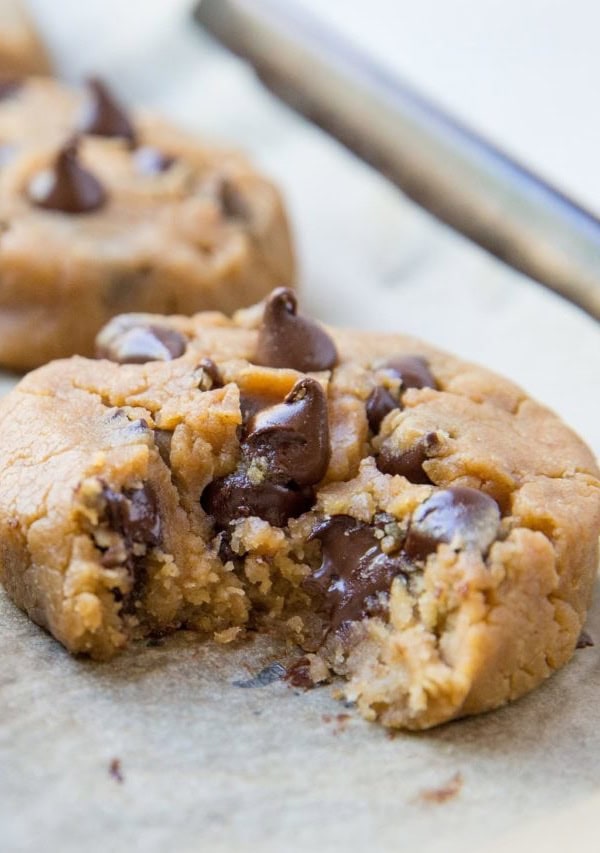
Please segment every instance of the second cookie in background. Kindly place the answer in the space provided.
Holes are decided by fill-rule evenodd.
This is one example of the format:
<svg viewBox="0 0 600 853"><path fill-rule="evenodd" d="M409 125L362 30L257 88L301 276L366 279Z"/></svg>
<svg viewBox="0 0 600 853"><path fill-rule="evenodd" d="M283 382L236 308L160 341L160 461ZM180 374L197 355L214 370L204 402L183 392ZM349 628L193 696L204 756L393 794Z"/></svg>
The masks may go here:
<svg viewBox="0 0 600 853"><path fill-rule="evenodd" d="M23 370L72 353L91 355L95 333L114 315L127 311L189 314L210 308L228 313L259 300L277 284L294 282L294 261L290 234L280 194L241 154L209 145L146 112L128 112L102 81L92 80L80 91L51 80L32 77L8 88L0 102L0 365Z"/></svg>

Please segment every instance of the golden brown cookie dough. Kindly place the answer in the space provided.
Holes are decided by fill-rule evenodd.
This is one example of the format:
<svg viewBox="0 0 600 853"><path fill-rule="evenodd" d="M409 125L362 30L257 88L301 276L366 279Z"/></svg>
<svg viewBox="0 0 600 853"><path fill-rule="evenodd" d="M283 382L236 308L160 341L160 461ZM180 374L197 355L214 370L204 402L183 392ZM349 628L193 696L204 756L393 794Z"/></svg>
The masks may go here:
<svg viewBox="0 0 600 853"><path fill-rule="evenodd" d="M39 38L27 9L21 0L0 0L0 78L9 78L15 76L39 74L50 74L51 68L47 53Z"/></svg>
<svg viewBox="0 0 600 853"><path fill-rule="evenodd" d="M114 315L129 311L188 314L212 308L228 313L263 298L275 285L293 282L294 266L290 237L280 195L271 183L257 173L242 155L207 145L143 111L128 115L105 87L95 82L78 92L50 79L30 78L4 94L0 108L0 364L20 370L75 353L92 355L94 335Z"/></svg>
<svg viewBox="0 0 600 853"><path fill-rule="evenodd" d="M28 375L0 405L0 537L2 581L12 599L72 651L109 659L132 639L187 627L227 644L242 637L248 628L282 633L301 649L288 675L292 683L307 686L341 674L345 698L356 702L362 714L387 726L422 729L456 717L495 708L531 690L572 656L584 621L597 568L600 525L600 475L590 451L559 419L510 382L409 337L327 329L299 315L292 291L277 290L266 304L237 313L231 320L216 312L188 318L130 315L113 320L97 339L101 361L78 358L53 363Z"/></svg>

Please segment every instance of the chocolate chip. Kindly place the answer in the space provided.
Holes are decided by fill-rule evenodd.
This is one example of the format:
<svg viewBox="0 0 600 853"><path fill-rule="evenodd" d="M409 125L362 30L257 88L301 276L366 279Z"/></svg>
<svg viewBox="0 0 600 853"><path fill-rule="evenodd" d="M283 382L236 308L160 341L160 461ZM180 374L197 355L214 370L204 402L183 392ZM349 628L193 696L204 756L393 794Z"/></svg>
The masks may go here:
<svg viewBox="0 0 600 853"><path fill-rule="evenodd" d="M218 196L220 205L223 212L227 218L246 221L250 219L250 210L247 199L229 178L223 178L219 181L218 188Z"/></svg>
<svg viewBox="0 0 600 853"><path fill-rule="evenodd" d="M77 155L77 141L71 141L58 154L52 169L35 175L28 187L28 196L35 205L42 208L72 214L79 214L92 212L103 206L107 198L106 193L99 181L88 171L80 165Z"/></svg>
<svg viewBox="0 0 600 853"><path fill-rule="evenodd" d="M117 137L126 139L132 147L135 143L135 131L126 113L105 84L97 78L91 78L87 81L89 95L80 129L84 133L108 137Z"/></svg>
<svg viewBox="0 0 600 853"><path fill-rule="evenodd" d="M322 479L329 463L330 451L327 400L320 383L310 377L298 381L282 403L261 410L248 421L245 442L245 452L252 458L262 457L270 474L285 482L291 481L298 486L314 485Z"/></svg>
<svg viewBox="0 0 600 853"><path fill-rule="evenodd" d="M185 337L175 329L147 322L134 315L123 315L112 320L101 330L96 339L96 357L108 359L121 364L132 363L142 364L151 361L169 361L180 357L185 351L187 344Z"/></svg>
<svg viewBox="0 0 600 853"><path fill-rule="evenodd" d="M103 488L102 495L106 503L106 514L111 529L120 534L128 546L137 543L153 546L158 545L161 540L161 523L156 496L151 485L146 483L142 487L122 490L124 492L116 492L108 487Z"/></svg>
<svg viewBox="0 0 600 853"><path fill-rule="evenodd" d="M203 376L200 385L203 390L211 390L223 387L224 383L223 379L217 366L213 360L209 358L203 358L197 367L202 371Z"/></svg>
<svg viewBox="0 0 600 853"><path fill-rule="evenodd" d="M413 447L403 451L397 451L385 444L376 459L377 468L383 473L394 475L402 475L411 482L417 484L431 484L431 480L423 468L423 464L435 453L435 449L439 446L439 440L436 433L432 432L422 437Z"/></svg>
<svg viewBox="0 0 600 853"><path fill-rule="evenodd" d="M148 175L157 175L169 170L171 166L175 163L175 157L167 154L155 148L148 146L142 146L135 151L133 158L136 167L139 172Z"/></svg>
<svg viewBox="0 0 600 853"><path fill-rule="evenodd" d="M281 402L281 396L275 397L265 394L250 394L246 392L240 392L240 408L244 425L247 425L256 413L268 407L276 405Z"/></svg>
<svg viewBox="0 0 600 853"><path fill-rule="evenodd" d="M382 609L381 593L388 595L393 578L413 572L413 568L403 556L389 556L381 551L374 527L363 523L347 515L336 515L322 522L312 532L311 539L319 539L322 547L322 564L304 584L308 590L319 595L327 612L332 629L336 630L345 622L354 621Z"/></svg>
<svg viewBox="0 0 600 853"><path fill-rule="evenodd" d="M4 77L0 77L0 100L6 99L13 96L23 85L23 79L18 77Z"/></svg>
<svg viewBox="0 0 600 853"><path fill-rule="evenodd" d="M592 638L586 630L582 629L576 644L576 649L580 649L589 647L593 647L595 644Z"/></svg>
<svg viewBox="0 0 600 853"><path fill-rule="evenodd" d="M266 479L258 483L253 483L245 471L239 471L213 481L206 487L201 497L201 504L205 511L213 517L217 527L225 527L233 521L252 516L259 517L275 527L284 527L289 519L297 517L310 509L314 501L314 494L311 488L299 488L272 482Z"/></svg>
<svg viewBox="0 0 600 853"><path fill-rule="evenodd" d="M366 414L370 428L374 433L378 433L381 424L384 419L391 411L401 408L401 403L385 388L378 386L371 393L366 404Z"/></svg>
<svg viewBox="0 0 600 853"><path fill-rule="evenodd" d="M297 300L295 294L289 288L278 288L271 293L265 307L261 326L258 335L256 363L267 366L279 368L290 368L303 372L317 371L331 369L337 362L337 351L331 338L319 325L297 313Z"/></svg>
<svg viewBox="0 0 600 853"><path fill-rule="evenodd" d="M485 553L498 534L501 516L497 503L485 493L468 487L457 486L435 492L432 496L419 506L412 516L404 549L408 556L415 559L424 559L431 553L435 552L440 543L449 543L460 549L476 549Z"/></svg>
<svg viewBox="0 0 600 853"><path fill-rule="evenodd" d="M403 391L409 388L436 388L437 384L429 368L427 360L421 356L415 355L407 355L394 357L385 361L381 366L381 368L388 370L401 379Z"/></svg>

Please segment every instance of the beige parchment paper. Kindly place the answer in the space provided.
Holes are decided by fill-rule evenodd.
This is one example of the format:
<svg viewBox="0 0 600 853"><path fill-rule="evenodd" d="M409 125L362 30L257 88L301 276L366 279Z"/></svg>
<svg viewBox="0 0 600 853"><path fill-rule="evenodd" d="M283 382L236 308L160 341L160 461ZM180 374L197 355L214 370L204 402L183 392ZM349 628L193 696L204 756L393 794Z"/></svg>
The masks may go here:
<svg viewBox="0 0 600 853"><path fill-rule="evenodd" d="M330 686L303 694L278 681L261 687L235 686L290 653L264 637L233 647L221 648L184 633L157 645L138 644L113 663L100 665L73 658L0 595L0 849L8 851L371 851L556 850L591 839L587 849L598 849L593 818L600 794L600 610L597 597L588 625L596 646L578 651L572 663L537 691L509 708L418 735L389 735L334 699ZM187 125L248 148L283 185L288 196L299 245L305 305L326 321L371 328L402 329L506 373L560 412L599 451L600 330L589 318L484 255L421 213L332 142L271 100L243 67L194 30L180 4L147 0L133 27L106 28L106 2L63 0L59 17L50 0L35 0L34 6L61 72L75 78L94 65L128 98L155 106ZM15 380L5 375L0 390L6 391ZM122 15L133 14L133 4L122 4Z"/></svg>

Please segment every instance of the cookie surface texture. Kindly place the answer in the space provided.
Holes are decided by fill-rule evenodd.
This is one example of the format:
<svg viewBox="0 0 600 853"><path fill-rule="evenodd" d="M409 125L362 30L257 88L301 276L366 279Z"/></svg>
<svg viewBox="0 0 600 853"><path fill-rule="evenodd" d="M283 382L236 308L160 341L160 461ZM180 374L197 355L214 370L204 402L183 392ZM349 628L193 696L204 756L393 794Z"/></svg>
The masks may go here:
<svg viewBox="0 0 600 853"><path fill-rule="evenodd" d="M95 334L112 316L131 311L191 314L212 308L229 314L262 298L277 284L294 284L294 263L289 231L279 191L241 155L204 143L149 114L127 110L108 86L95 79L77 91L50 79L30 78L15 82L0 100L0 364L16 369L27 369L69 354L92 355Z"/></svg>

